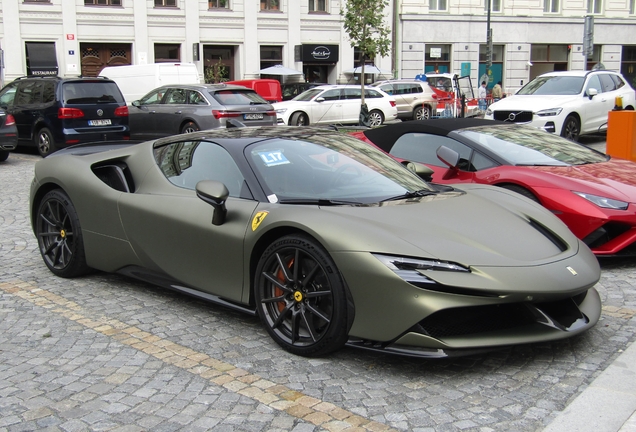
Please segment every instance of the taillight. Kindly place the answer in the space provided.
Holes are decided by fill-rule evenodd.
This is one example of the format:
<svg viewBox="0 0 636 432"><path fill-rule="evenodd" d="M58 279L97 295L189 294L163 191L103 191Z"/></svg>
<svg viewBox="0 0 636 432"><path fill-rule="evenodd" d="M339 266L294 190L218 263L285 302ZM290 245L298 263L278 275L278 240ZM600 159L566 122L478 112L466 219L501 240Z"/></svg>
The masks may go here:
<svg viewBox="0 0 636 432"><path fill-rule="evenodd" d="M239 112L234 112L222 110L212 110L212 114L216 119L234 117L238 117L242 114Z"/></svg>
<svg viewBox="0 0 636 432"><path fill-rule="evenodd" d="M437 100L438 96L436 93L432 93L434 94L431 94L431 97L436 100Z"/></svg>
<svg viewBox="0 0 636 432"><path fill-rule="evenodd" d="M390 105L393 107L396 107L396 102L394 101L390 101Z"/></svg>
<svg viewBox="0 0 636 432"><path fill-rule="evenodd" d="M15 121L14 117L10 114L7 114L5 124L5 126L10 126L15 125Z"/></svg>
<svg viewBox="0 0 636 432"><path fill-rule="evenodd" d="M276 111L274 110L269 110L271 111L266 111L265 114L267 116L276 116Z"/></svg>
<svg viewBox="0 0 636 432"><path fill-rule="evenodd" d="M114 115L118 117L126 117L129 115L129 111L127 106L122 106L117 108L116 108L114 112Z"/></svg>
<svg viewBox="0 0 636 432"><path fill-rule="evenodd" d="M58 118L63 119L77 118L81 118L84 117L84 113L81 109L73 108L59 108L58 111Z"/></svg>

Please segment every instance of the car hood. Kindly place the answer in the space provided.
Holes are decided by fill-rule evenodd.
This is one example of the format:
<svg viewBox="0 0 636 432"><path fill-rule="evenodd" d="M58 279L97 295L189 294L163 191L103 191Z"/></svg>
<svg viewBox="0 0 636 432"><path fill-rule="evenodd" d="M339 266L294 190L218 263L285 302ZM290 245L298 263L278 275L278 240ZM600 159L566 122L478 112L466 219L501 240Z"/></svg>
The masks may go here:
<svg viewBox="0 0 636 432"><path fill-rule="evenodd" d="M559 107L581 101L583 97L579 95L514 95L502 99L499 101L494 103L489 106L490 110L494 111L499 110L509 111L508 110L531 111L536 112L540 110Z"/></svg>
<svg viewBox="0 0 636 432"><path fill-rule="evenodd" d="M331 229L324 244L329 245L329 249L340 251L354 250L446 260L472 266L534 266L567 258L577 253L580 246L578 240L562 222L542 207L519 195L501 188L479 185L461 185L468 193L442 194L438 196L409 200L390 201L379 206L357 207L322 207L321 222L337 228Z"/></svg>
<svg viewBox="0 0 636 432"><path fill-rule="evenodd" d="M582 192L590 193L631 203L636 203L636 163L626 160L613 158L606 162L591 164L565 167L545 166L531 167L540 172L556 175L569 181L568 185L560 181L559 186L565 188Z"/></svg>

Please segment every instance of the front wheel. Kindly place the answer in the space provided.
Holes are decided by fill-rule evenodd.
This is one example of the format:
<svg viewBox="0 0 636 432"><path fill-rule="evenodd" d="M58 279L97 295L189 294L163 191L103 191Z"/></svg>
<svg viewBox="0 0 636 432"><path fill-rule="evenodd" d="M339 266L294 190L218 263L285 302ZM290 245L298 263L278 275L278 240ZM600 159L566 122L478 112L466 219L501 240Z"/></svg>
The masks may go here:
<svg viewBox="0 0 636 432"><path fill-rule="evenodd" d="M9 153L8 151L0 151L0 162L6 161L8 159Z"/></svg>
<svg viewBox="0 0 636 432"><path fill-rule="evenodd" d="M430 117L430 110L428 107L424 106L419 106L417 107L416 107L413 113L413 119L416 120L422 120L429 119Z"/></svg>
<svg viewBox="0 0 636 432"><path fill-rule="evenodd" d="M288 235L277 240L268 247L260 258L255 275L255 295L258 313L269 334L281 347L294 354L305 356L320 356L338 350L346 343L353 316L353 307L348 303L347 288L334 262L323 247L310 238L300 235Z"/></svg>
<svg viewBox="0 0 636 432"><path fill-rule="evenodd" d="M382 125L384 121L384 117L381 111L377 110L372 110L369 114L369 121L370 127L376 127Z"/></svg>
<svg viewBox="0 0 636 432"><path fill-rule="evenodd" d="M68 278L78 276L88 272L89 268L86 262L83 240L79 219L73 204L67 194L60 190L54 190L47 193L42 200L37 211L35 226L35 232L42 257L49 270L58 276Z"/></svg>
<svg viewBox="0 0 636 432"><path fill-rule="evenodd" d="M296 112L291 116L290 125L293 126L305 126L309 125L309 121L307 115L304 113L300 112Z"/></svg>
<svg viewBox="0 0 636 432"><path fill-rule="evenodd" d="M37 147L39 154L43 157L45 157L57 150L55 146L54 140L52 134L48 128L42 128L37 132L35 139L35 143Z"/></svg>
<svg viewBox="0 0 636 432"><path fill-rule="evenodd" d="M580 123L578 119L573 115L569 115L565 120L562 128L561 135L563 137L569 139L573 141L577 141L580 134Z"/></svg>
<svg viewBox="0 0 636 432"><path fill-rule="evenodd" d="M183 125L182 129L181 127L181 132L182 134L195 132L200 130L200 129L197 124L191 121Z"/></svg>

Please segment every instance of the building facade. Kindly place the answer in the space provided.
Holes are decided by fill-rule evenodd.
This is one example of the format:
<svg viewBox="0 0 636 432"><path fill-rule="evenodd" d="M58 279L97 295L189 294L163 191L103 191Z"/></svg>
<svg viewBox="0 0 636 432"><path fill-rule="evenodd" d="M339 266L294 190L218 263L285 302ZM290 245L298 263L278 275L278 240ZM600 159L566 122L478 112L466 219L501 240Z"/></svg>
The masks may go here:
<svg viewBox="0 0 636 432"><path fill-rule="evenodd" d="M27 74L97 75L104 66L161 62L194 62L205 80L258 78L260 69L280 63L303 74L285 79L335 83L356 83L359 78L350 71L359 64L357 53L344 30L340 13L343 0L0 0L0 48L2 52L1 84ZM636 87L636 17L633 0L459 0L391 0L384 13L387 24L394 28L392 56L372 60L380 70L392 72L396 77L410 78L427 71L450 72L471 76L475 88L483 76L489 77L489 87L501 79L506 92L513 92L535 76L550 70L589 69L599 63L608 69L620 71ZM584 22L586 16L594 16L593 47L589 56L584 53ZM488 26L492 32L492 63L486 72Z"/></svg>

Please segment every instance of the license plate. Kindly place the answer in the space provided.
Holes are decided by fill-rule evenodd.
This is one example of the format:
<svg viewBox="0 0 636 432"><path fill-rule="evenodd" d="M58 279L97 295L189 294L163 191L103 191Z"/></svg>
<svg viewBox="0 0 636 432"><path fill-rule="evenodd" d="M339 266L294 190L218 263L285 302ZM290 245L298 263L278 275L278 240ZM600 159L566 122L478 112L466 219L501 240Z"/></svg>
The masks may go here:
<svg viewBox="0 0 636 432"><path fill-rule="evenodd" d="M109 119L100 119L96 120L89 120L88 122L89 126L98 126L111 125L111 120Z"/></svg>
<svg viewBox="0 0 636 432"><path fill-rule="evenodd" d="M262 120L264 117L262 113L250 113L248 114L244 114L244 119L247 120Z"/></svg>

